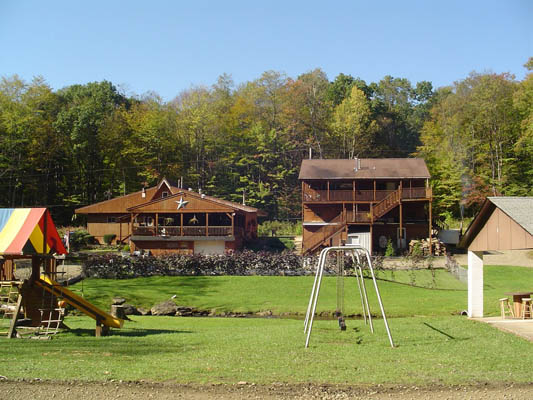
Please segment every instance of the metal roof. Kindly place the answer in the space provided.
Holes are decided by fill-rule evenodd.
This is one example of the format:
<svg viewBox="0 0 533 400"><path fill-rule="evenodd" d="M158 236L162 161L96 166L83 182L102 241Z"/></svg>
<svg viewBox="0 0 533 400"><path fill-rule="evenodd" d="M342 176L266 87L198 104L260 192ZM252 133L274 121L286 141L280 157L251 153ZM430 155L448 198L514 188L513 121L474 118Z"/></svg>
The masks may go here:
<svg viewBox="0 0 533 400"><path fill-rule="evenodd" d="M510 217L518 224L524 228L527 232L533 235L533 197L488 197L488 199Z"/></svg>
<svg viewBox="0 0 533 400"><path fill-rule="evenodd" d="M378 158L374 159L307 159L302 161L299 177L300 180L321 179L390 179L413 178L431 178L428 169L424 160L420 158Z"/></svg>

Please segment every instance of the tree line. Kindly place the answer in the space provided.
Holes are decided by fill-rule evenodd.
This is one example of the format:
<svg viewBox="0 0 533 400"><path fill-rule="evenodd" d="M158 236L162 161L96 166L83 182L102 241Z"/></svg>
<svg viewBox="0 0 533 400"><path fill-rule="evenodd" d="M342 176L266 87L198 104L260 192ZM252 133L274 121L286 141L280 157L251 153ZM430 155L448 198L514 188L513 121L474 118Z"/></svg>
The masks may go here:
<svg viewBox="0 0 533 400"><path fill-rule="evenodd" d="M2 77L0 83L0 201L1 207L48 206L60 224L68 224L76 207L135 191L154 184L163 176L173 180L183 179L184 186L218 197L251 205L267 211L270 219L299 218L301 210L298 177L300 163L311 151L314 158L391 157L419 156L425 158L433 178L436 213L445 217L474 212L484 194L531 194L533 185L533 79L531 73L521 82L508 74L474 73L450 86L435 90L430 82L424 81L413 84L407 79L387 76L375 84L341 73L331 82L322 70L316 69L294 78L277 71L266 71L257 79L236 86L230 76L223 73L212 86L196 86L182 92L169 102L154 93L128 96L108 81L77 84L54 91L41 76L28 83L16 76Z"/></svg>

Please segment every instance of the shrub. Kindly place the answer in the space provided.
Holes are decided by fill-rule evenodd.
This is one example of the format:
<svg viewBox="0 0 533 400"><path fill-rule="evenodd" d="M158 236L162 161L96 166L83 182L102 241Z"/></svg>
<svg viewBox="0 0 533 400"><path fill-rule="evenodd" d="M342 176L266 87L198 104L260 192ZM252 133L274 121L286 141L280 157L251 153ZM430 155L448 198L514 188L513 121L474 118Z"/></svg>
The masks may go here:
<svg viewBox="0 0 533 400"><path fill-rule="evenodd" d="M84 262L82 267L84 276L89 277L109 279L124 279L155 276L206 276L237 275L241 276L258 275L266 276L281 275L291 276L315 274L318 257L303 257L288 251L277 253L246 251L222 255L167 255L152 257L134 257L111 254L89 256ZM325 271L329 274L336 273L336 259L333 255L326 266ZM353 273L352 258L345 256L345 272L349 274ZM376 270L380 269L379 258L375 258L373 262ZM366 258L362 263L366 266Z"/></svg>
<svg viewBox="0 0 533 400"><path fill-rule="evenodd" d="M391 239L389 238L387 242L387 246L385 252L385 257L391 257L395 255L395 250L392 243Z"/></svg>
<svg viewBox="0 0 533 400"><path fill-rule="evenodd" d="M115 238L116 238L116 234L105 234L103 238L104 242L108 245L110 245Z"/></svg>
<svg viewBox="0 0 533 400"><path fill-rule="evenodd" d="M70 246L71 250L79 250L84 248L88 246L95 243L95 238L86 231L82 229L78 229L70 234L69 240L70 242Z"/></svg>
<svg viewBox="0 0 533 400"><path fill-rule="evenodd" d="M290 252L274 253L245 251L232 254L220 255L166 255L155 257L123 257L119 255L98 255L90 256L83 264L83 272L86 277L118 279L124 279L140 277L157 276L224 275L302 275L310 272L302 267L302 258Z"/></svg>

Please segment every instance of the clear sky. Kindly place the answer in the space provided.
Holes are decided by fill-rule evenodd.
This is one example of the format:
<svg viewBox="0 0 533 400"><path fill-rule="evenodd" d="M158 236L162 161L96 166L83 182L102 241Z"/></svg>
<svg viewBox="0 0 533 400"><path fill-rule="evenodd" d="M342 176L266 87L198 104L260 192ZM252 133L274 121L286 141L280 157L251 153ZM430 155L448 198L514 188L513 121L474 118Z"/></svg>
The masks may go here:
<svg viewBox="0 0 533 400"><path fill-rule="evenodd" d="M247 1L216 0L162 1L99 1L44 1L0 0L0 77L16 74L26 80L41 74L54 89L73 84L107 79L130 94L156 91L167 101L192 85L212 85L222 73L231 74L236 84L257 78L266 70L281 71L294 78L315 68L322 68L331 81L341 72L376 83L386 75L408 78L412 83L427 79L437 87L451 84L466 77L472 71L512 72L520 80L526 75L523 65L533 53L533 0L451 0L399 1L360 0L342 1L289 0Z"/></svg>

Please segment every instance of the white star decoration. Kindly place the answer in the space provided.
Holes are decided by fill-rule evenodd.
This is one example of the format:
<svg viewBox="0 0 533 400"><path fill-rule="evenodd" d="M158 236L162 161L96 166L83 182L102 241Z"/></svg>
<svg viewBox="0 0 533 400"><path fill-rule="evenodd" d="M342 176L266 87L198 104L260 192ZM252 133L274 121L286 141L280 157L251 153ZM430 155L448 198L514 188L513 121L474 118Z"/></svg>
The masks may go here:
<svg viewBox="0 0 533 400"><path fill-rule="evenodd" d="M182 196L181 198L180 196L180 200L175 202L178 204L177 210L178 208L178 210L185 207L188 202L189 201L184 201Z"/></svg>

